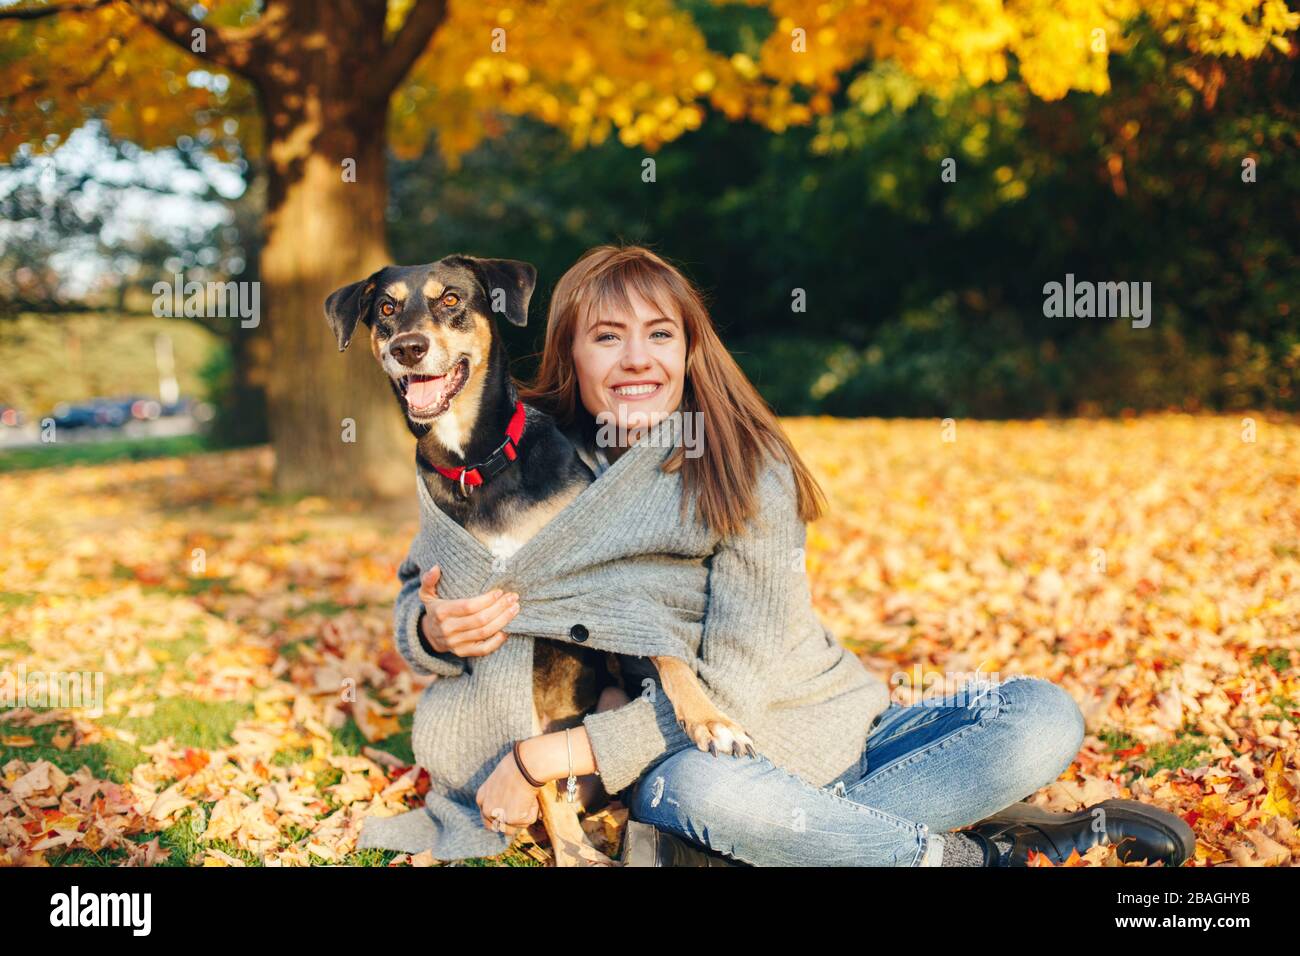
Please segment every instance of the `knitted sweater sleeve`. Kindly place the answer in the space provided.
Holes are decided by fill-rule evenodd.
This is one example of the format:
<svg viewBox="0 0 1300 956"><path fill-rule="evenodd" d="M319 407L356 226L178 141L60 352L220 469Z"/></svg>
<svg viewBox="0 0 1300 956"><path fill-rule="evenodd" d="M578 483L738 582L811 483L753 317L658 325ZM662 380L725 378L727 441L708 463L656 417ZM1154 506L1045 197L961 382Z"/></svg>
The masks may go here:
<svg viewBox="0 0 1300 956"><path fill-rule="evenodd" d="M748 729L753 716L762 711L773 690L768 684L782 651L792 574L801 569L805 529L798 517L792 472L785 465L769 467L761 474L757 489L758 513L743 533L724 539L710 559L709 592L697 669L705 692L722 711ZM671 702L660 689L651 697L643 696L619 708L587 715L583 720L606 792L614 794L636 781L649 766L682 749L695 745L678 727ZM754 739L761 752L762 740Z"/></svg>
<svg viewBox="0 0 1300 956"><path fill-rule="evenodd" d="M398 569L398 578L401 585L394 609L395 643L399 652L415 673L425 676L434 675L445 677L459 676L465 672L465 660L449 652L436 653L422 640L420 626L425 610L419 596L420 581L423 571L409 553Z"/></svg>

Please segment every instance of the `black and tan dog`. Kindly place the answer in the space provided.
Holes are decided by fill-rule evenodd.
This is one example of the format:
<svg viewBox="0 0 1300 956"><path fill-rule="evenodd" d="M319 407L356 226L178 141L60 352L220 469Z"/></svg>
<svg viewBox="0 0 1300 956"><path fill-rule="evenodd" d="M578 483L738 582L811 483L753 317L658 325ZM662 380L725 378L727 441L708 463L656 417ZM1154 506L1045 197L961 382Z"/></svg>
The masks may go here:
<svg viewBox="0 0 1300 956"><path fill-rule="evenodd" d="M370 348L386 374L417 443L417 462L431 497L439 507L499 557L512 555L595 478L552 419L535 408L519 404L504 345L491 316L498 313L517 326L524 326L537 270L519 261L450 256L425 266L387 267L328 296L324 309L343 352L360 324L369 330ZM534 646L535 733L575 727L595 706L602 688L619 682L618 656L562 642L538 639ZM708 699L689 664L673 658L653 657L663 687L684 730L701 750L730 749L733 754L754 753L749 736ZM559 865L579 865L584 838L574 806L558 799L553 782L541 790L542 815Z"/></svg>

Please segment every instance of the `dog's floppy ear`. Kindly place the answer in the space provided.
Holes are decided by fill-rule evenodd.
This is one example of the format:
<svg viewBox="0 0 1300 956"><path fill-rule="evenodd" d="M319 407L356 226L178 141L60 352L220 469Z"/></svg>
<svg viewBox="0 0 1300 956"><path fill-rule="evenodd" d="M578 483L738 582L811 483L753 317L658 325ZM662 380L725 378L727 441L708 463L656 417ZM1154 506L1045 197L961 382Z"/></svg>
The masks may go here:
<svg viewBox="0 0 1300 956"><path fill-rule="evenodd" d="M530 298L536 283L537 271L533 265L519 260L503 259L488 259L466 256L462 259L476 272L487 294L489 310L502 315L513 324L521 327L526 325Z"/></svg>
<svg viewBox="0 0 1300 956"><path fill-rule="evenodd" d="M352 338L358 321L367 313L380 272L377 272L365 279L340 288L328 296L325 302L325 314L337 338L339 351L345 351Z"/></svg>

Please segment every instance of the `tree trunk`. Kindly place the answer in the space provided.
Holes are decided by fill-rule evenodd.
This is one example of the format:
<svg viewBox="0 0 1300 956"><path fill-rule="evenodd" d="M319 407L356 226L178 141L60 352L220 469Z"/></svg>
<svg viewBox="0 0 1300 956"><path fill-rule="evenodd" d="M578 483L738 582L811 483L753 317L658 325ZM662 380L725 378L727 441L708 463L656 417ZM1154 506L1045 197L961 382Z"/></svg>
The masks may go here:
<svg viewBox="0 0 1300 956"><path fill-rule="evenodd" d="M360 328L348 350L341 354L322 308L327 295L341 286L364 278L390 261L385 237L386 175L386 102L365 102L343 70L315 51L298 47L276 81L259 84L266 131L268 189L264 247L261 258L263 320L268 324L271 350L266 387L270 436L275 454L275 485L279 492L361 498L392 497L411 493L414 479L414 446L385 378L369 349L366 329ZM355 160L355 181L345 181L343 161Z"/></svg>

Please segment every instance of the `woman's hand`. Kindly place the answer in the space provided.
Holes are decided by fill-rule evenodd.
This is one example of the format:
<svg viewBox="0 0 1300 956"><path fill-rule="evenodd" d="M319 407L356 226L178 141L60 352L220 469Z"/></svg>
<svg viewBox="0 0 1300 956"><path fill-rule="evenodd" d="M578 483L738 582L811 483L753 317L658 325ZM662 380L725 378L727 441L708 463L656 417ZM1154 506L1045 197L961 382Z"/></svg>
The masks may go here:
<svg viewBox="0 0 1300 956"><path fill-rule="evenodd" d="M459 657L477 657L489 654L499 648L509 635L502 629L519 612L518 594L498 590L472 598L442 600L437 597L436 586L440 576L440 568L435 565L421 577L419 597L425 609L422 619L422 629L425 639L435 652L453 654Z"/></svg>
<svg viewBox="0 0 1300 956"><path fill-rule="evenodd" d="M508 752L498 763L491 774L477 790L476 799L485 828L498 831L513 837L520 827L526 826L536 821L540 811L538 791L528 783L519 770L512 752Z"/></svg>

